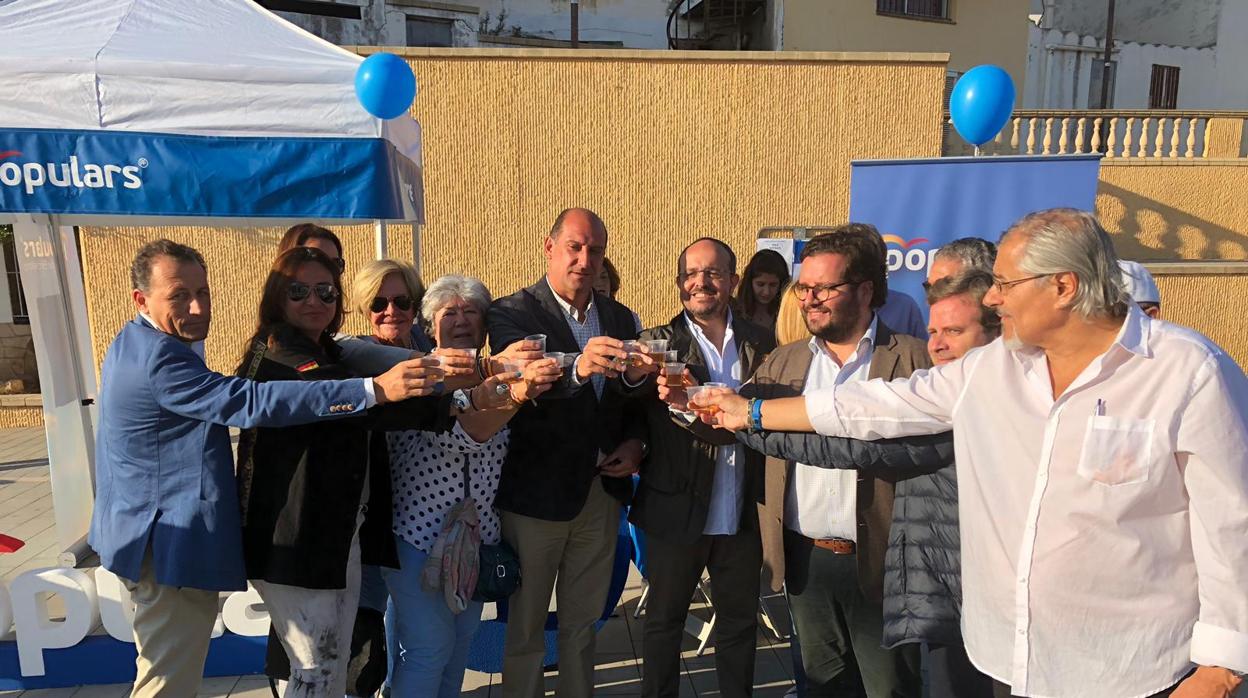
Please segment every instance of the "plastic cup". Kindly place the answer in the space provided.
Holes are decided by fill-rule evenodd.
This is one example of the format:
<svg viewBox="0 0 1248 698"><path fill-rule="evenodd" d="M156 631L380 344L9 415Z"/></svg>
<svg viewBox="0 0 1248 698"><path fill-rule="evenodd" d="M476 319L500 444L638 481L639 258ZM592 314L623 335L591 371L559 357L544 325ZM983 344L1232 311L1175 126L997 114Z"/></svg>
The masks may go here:
<svg viewBox="0 0 1248 698"><path fill-rule="evenodd" d="M546 353L546 344L547 336L544 334L533 334L525 337L524 340L531 342L536 342L540 344L539 351Z"/></svg>
<svg viewBox="0 0 1248 698"><path fill-rule="evenodd" d="M713 405L701 407L695 406L693 402L698 395L704 391L716 388L724 388L729 387L723 383L711 382L705 384L686 388L686 393L689 402L688 406L689 410L701 414L715 415L719 410L718 406Z"/></svg>
<svg viewBox="0 0 1248 698"><path fill-rule="evenodd" d="M663 375L664 385L668 387L684 387L684 378L683 373L686 366L684 362L670 361L664 363L662 367L663 371Z"/></svg>

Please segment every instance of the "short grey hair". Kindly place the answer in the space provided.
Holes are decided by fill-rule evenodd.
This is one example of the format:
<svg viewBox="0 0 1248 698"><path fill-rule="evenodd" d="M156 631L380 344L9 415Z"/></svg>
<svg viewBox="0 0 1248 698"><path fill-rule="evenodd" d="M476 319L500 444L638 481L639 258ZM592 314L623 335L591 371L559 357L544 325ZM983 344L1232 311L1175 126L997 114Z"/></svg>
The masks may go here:
<svg viewBox="0 0 1248 698"><path fill-rule="evenodd" d="M994 338L1000 334L1002 321L996 309L983 305L983 299L995 281L990 273L977 269L969 269L952 276L942 278L933 283L926 291L927 303L931 306L945 299L964 294L968 295L980 307L980 324L987 334Z"/></svg>
<svg viewBox="0 0 1248 698"><path fill-rule="evenodd" d="M435 314L447 304L456 299L467 301L477 308L483 315L487 312L492 301L491 295L484 283L473 277L457 274L449 274L439 278L428 287L421 303L421 315L427 323L432 323Z"/></svg>
<svg viewBox="0 0 1248 698"><path fill-rule="evenodd" d="M1025 242L1019 265L1019 270L1029 275L1049 275L1067 272L1074 274L1079 283L1071 310L1084 318L1103 317L1120 318L1126 315L1130 299L1123 284L1117 256L1109 236L1093 214L1069 208L1056 208L1031 213L1012 225L1003 238L1015 234L1024 236Z"/></svg>
<svg viewBox="0 0 1248 698"><path fill-rule="evenodd" d="M962 270L980 270L991 274L996 256L996 246L990 241L973 237L966 237L954 240L940 247L933 258L938 259L956 260L960 265Z"/></svg>

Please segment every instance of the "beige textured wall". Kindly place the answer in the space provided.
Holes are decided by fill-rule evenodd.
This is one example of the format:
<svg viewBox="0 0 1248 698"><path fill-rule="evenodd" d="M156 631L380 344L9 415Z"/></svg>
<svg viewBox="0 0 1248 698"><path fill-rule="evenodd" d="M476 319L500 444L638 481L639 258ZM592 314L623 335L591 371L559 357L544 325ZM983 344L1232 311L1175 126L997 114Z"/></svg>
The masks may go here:
<svg viewBox="0 0 1248 698"><path fill-rule="evenodd" d="M878 15L873 0L784 0L783 44L785 50L883 51L938 51L950 53L949 68L961 72L984 63L999 65L1012 75L1019 96L1024 91L1030 0L950 0L952 22L925 20Z"/></svg>
<svg viewBox="0 0 1248 698"><path fill-rule="evenodd" d="M1243 299L1248 298L1248 272L1241 274L1161 274L1155 276L1161 294L1163 319L1192 327L1217 343L1242 367L1248 368L1248 324L1244 323L1245 308Z"/></svg>
<svg viewBox="0 0 1248 698"><path fill-rule="evenodd" d="M130 295L129 264L136 250L148 241L162 237L194 246L203 254L208 265L213 301L213 321L211 333L205 345L208 364L216 370L232 372L239 360L245 343L255 328L260 292L284 228L243 229L190 227L176 228L82 228L80 234L88 312L97 369L109 344L121 326L136 314ZM344 244L348 273L374 257L374 237L372 225L335 228ZM411 260L411 235L400 231L392 231L389 237L390 255ZM364 332L364 322L348 315L348 330Z"/></svg>
<svg viewBox="0 0 1248 698"><path fill-rule="evenodd" d="M1197 260L1248 260L1248 205L1244 202L1248 189L1248 159L1209 161L1188 161L1202 164L1189 164L1170 161L1162 164L1147 160L1129 164L1102 160L1096 210L1106 228L1115 238L1115 246L1121 256L1144 261Z"/></svg>
<svg viewBox="0 0 1248 698"><path fill-rule="evenodd" d="M715 234L747 256L760 226L840 222L847 216L850 159L940 155L940 101L945 68L943 55L838 54L405 49L421 87L412 111L423 127L427 224L422 230L422 273L427 282L452 270L480 276L497 295L508 294L543 275L542 240L559 209L586 205L603 215L611 234L608 253L625 279L621 298L649 324L665 321L678 309L673 280L677 252L696 237ZM214 325L207 347L210 366L232 370L253 327L258 294L280 230L88 229L82 235L87 292L97 363L118 327L132 316L126 265L139 244L160 234L195 245L205 252L214 289ZM341 231L349 246L348 273L371 254L372 230ZM411 251L392 241L392 256L410 259Z"/></svg>

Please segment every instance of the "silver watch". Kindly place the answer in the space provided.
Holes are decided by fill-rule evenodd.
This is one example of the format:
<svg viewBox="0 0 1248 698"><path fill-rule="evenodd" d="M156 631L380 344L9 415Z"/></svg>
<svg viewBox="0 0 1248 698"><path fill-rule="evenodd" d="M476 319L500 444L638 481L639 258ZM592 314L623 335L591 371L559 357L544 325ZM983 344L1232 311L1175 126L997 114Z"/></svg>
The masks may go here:
<svg viewBox="0 0 1248 698"><path fill-rule="evenodd" d="M452 394L452 403L459 413L465 413L471 410L472 404L470 399L466 391L462 389L457 389Z"/></svg>

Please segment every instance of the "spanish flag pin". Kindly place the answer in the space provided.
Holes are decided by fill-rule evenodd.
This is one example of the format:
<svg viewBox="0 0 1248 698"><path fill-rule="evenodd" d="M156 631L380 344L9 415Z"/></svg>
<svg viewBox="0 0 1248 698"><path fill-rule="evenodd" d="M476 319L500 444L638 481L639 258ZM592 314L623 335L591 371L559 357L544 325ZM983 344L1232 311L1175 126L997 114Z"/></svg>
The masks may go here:
<svg viewBox="0 0 1248 698"><path fill-rule="evenodd" d="M314 360L310 360L296 367L297 372L305 372L319 368L319 364Z"/></svg>

